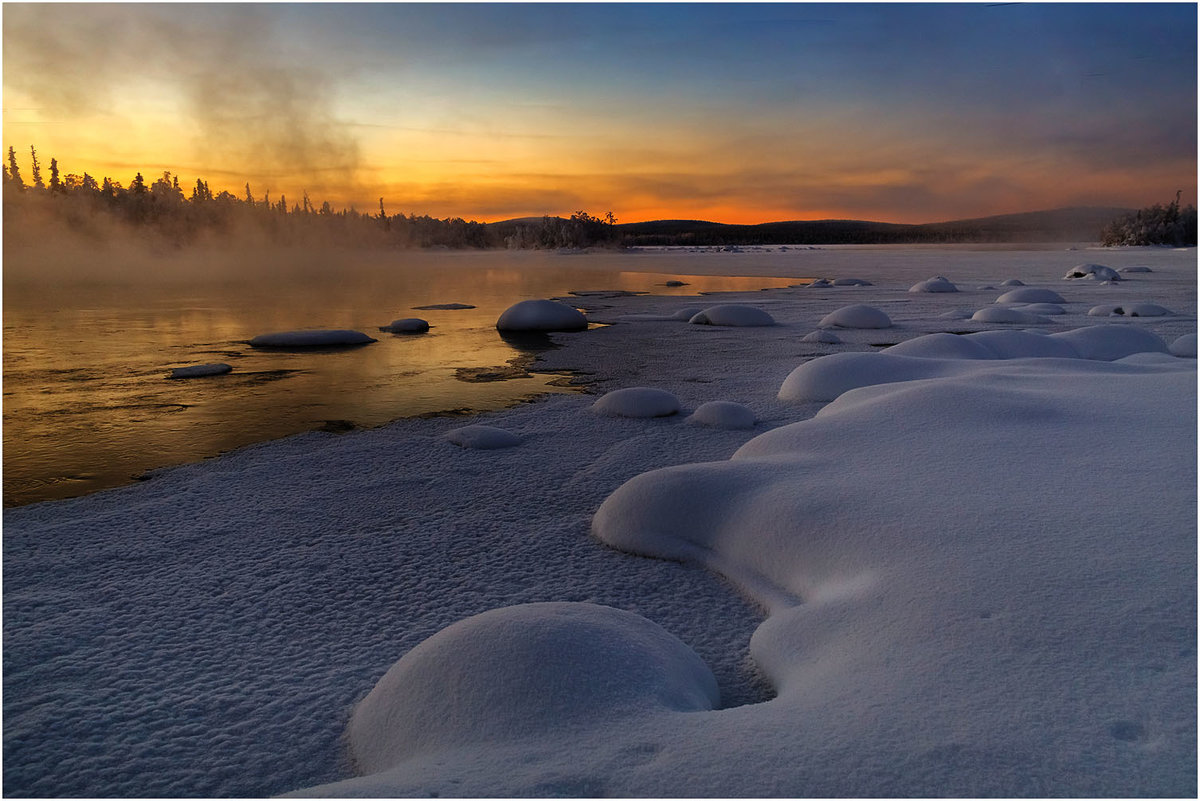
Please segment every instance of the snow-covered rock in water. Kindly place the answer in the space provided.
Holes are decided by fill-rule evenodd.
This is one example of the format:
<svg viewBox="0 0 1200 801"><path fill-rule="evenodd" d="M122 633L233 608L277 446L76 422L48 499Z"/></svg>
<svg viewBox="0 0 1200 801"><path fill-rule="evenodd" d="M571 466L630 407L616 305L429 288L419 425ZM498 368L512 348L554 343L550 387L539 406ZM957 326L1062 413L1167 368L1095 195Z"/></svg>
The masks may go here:
<svg viewBox="0 0 1200 801"><path fill-rule="evenodd" d="M572 739L579 726L596 726L628 718L631 724L647 714L709 711L720 704L714 675L693 650L657 624L631 612L588 603L548 602L497 608L454 623L419 644L396 662L353 711L347 731L347 744L356 767L363 774L377 773L410 759L467 746L509 744L533 735Z"/></svg>
<svg viewBox="0 0 1200 801"><path fill-rule="evenodd" d="M855 304L838 309L824 317L819 324L820 328L836 327L856 329L879 329L891 327L892 323L887 314L874 307L861 304Z"/></svg>
<svg viewBox="0 0 1200 801"><path fill-rule="evenodd" d="M831 280L826 278L818 278L810 282L806 287L813 288L820 288L829 287L833 285Z"/></svg>
<svg viewBox="0 0 1200 801"><path fill-rule="evenodd" d="M1182 357L1197 358L1197 333L1189 333L1179 337L1172 342L1169 348L1169 352L1175 356Z"/></svg>
<svg viewBox="0 0 1200 801"><path fill-rule="evenodd" d="M1094 360L1112 361L1137 353L1168 353L1169 349L1164 341L1154 333L1133 325L1099 325L1051 334L1051 338L1057 339L1070 343L1079 353L1082 358Z"/></svg>
<svg viewBox="0 0 1200 801"><path fill-rule="evenodd" d="M1064 280L1075 279L1086 279L1102 281L1118 281L1122 279L1117 271L1109 267L1097 264L1091 264L1090 263L1076 266L1063 276Z"/></svg>
<svg viewBox="0 0 1200 801"><path fill-rule="evenodd" d="M856 278L839 278L832 281L832 286L839 287L866 286L873 286L872 282Z"/></svg>
<svg viewBox="0 0 1200 801"><path fill-rule="evenodd" d="M428 331L430 327L428 322L419 318L403 318L392 321L388 326L381 326L379 331L394 333L424 333Z"/></svg>
<svg viewBox="0 0 1200 801"><path fill-rule="evenodd" d="M636 418L650 418L668 416L678 413L681 409L678 398L673 394L661 389L642 387L633 387L611 391L597 400L591 407L596 413L609 416Z"/></svg>
<svg viewBox="0 0 1200 801"><path fill-rule="evenodd" d="M943 293L958 292L957 288L954 284L944 277L940 276L936 276L920 282L912 286L908 291L911 293Z"/></svg>
<svg viewBox="0 0 1200 801"><path fill-rule="evenodd" d="M1052 322L1046 317L1017 309L997 306L991 306L978 310L972 315L971 319L977 322L1030 325L1037 324L1046 324Z"/></svg>
<svg viewBox="0 0 1200 801"><path fill-rule="evenodd" d="M1008 279L1002 282L1000 286L1011 287L1021 287L1025 286L1025 283L1019 279Z"/></svg>
<svg viewBox="0 0 1200 801"><path fill-rule="evenodd" d="M756 307L737 304L724 304L706 308L690 318L689 322L693 324L705 325L739 327L769 326L775 325L775 321L768 312Z"/></svg>
<svg viewBox="0 0 1200 801"><path fill-rule="evenodd" d="M680 287L688 285L686 282L679 280L669 280L664 283L664 286L671 287Z"/></svg>
<svg viewBox="0 0 1200 801"><path fill-rule="evenodd" d="M740 403L725 401L712 401L702 404L696 408L692 415L688 417L686 422L716 428L740 430L753 428L757 421L755 413L748 407Z"/></svg>
<svg viewBox="0 0 1200 801"><path fill-rule="evenodd" d="M1152 272L1151 268L1144 266L1129 266L1118 269L1118 272L1127 274L1132 273L1148 273Z"/></svg>
<svg viewBox="0 0 1200 801"><path fill-rule="evenodd" d="M169 378L179 379L205 377L221 375L229 373L233 369L231 365L223 363L209 363L177 368L172 369Z"/></svg>
<svg viewBox="0 0 1200 801"><path fill-rule="evenodd" d="M992 359L996 356L991 350L979 343L962 336L949 333L933 333L908 340L882 349L881 353L914 357L929 358Z"/></svg>
<svg viewBox="0 0 1200 801"><path fill-rule="evenodd" d="M821 329L813 331L801 338L801 341L808 342L830 344L843 344L843 340L831 331Z"/></svg>
<svg viewBox="0 0 1200 801"><path fill-rule="evenodd" d="M503 331L574 331L586 329L588 325L587 318L574 307L552 300L537 299L521 301L511 306L503 312L496 324L497 329Z"/></svg>
<svg viewBox="0 0 1200 801"><path fill-rule="evenodd" d="M1096 306L1089 310L1088 316L1114 316L1147 317L1173 316L1173 312L1157 304L1146 302L1115 305L1108 304Z"/></svg>
<svg viewBox="0 0 1200 801"><path fill-rule="evenodd" d="M1025 287L1009 291L996 299L995 304L1023 304L1040 303L1063 304L1067 301L1059 294L1052 290L1033 287Z"/></svg>
<svg viewBox="0 0 1200 801"><path fill-rule="evenodd" d="M517 446L521 443L521 437L507 430L492 426L476 424L450 430L446 434L446 439L455 444L465 448L485 450L499 449Z"/></svg>
<svg viewBox="0 0 1200 801"><path fill-rule="evenodd" d="M252 347L289 349L299 348L352 347L376 342L377 340L361 332L342 329L313 329L265 334L254 337L248 342Z"/></svg>

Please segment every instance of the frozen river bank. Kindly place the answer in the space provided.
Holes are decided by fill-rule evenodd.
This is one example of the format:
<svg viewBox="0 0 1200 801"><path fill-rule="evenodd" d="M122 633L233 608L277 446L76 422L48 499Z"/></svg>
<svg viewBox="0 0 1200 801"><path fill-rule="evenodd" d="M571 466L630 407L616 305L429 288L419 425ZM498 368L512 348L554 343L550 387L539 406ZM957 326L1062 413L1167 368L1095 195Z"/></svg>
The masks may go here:
<svg viewBox="0 0 1200 801"><path fill-rule="evenodd" d="M589 298L591 320L615 325L554 338L565 347L543 354L541 367L583 371L593 392L647 385L676 394L686 412L714 399L746 404L759 420L748 432L689 425L685 416L640 420L597 416L590 397L554 397L479 418L521 436L521 445L491 452L459 448L443 437L464 420L412 420L345 435L310 433L163 472L143 485L5 512L5 785L15 795L266 795L351 777L342 738L352 708L404 653L453 622L494 609L533 602L588 602L635 612L681 639L715 674L721 708L569 722L539 712L541 727L414 753L352 784L315 791L455 795L819 795L994 794L1173 795L1195 790L1195 362L1162 355L1152 365L1049 359L1039 383L1010 369L987 381L1030 388L1015 421L1003 393L984 399L959 383L960 402L939 407L943 387L907 400L865 390L862 403L799 433L797 443L755 437L816 416L824 401L780 401L779 389L797 365L831 353L866 353L929 333L1005 329L945 313L992 307L1006 278L1056 290L1067 302L1044 330L1062 331L1104 323L1154 332L1167 343L1195 330L1195 251L1011 252L814 250L813 277L859 277L874 285L780 290L729 298L770 312L776 327L728 328L619 318L672 313L696 298ZM820 459L775 488L746 476L686 488L673 519L657 508L659 488L614 516L609 535L634 522L670 541L693 534L707 541L725 578L695 565L630 556L592 539L593 515L625 482L658 468L712 461L753 475L755 458L793 463L795 447ZM802 341L826 314L858 302L887 311L892 328L837 330L842 345ZM1092 260L1153 269L1116 285L1061 279L1071 266ZM799 555L778 542L806 541L788 523L808 515L847 547ZM1179 314L1138 320L1088 317L1088 310L1108 302L1156 302ZM765 614L747 570L804 603ZM736 554L711 507L736 511L730 529L755 532ZM940 273L958 284L959 293L908 293L910 285ZM806 502L804 514L777 511L788 498ZM811 558L841 569L812 575ZM452 710L463 722L487 709ZM623 541L653 551L636 531ZM1068 667L1078 690L1062 684Z"/></svg>

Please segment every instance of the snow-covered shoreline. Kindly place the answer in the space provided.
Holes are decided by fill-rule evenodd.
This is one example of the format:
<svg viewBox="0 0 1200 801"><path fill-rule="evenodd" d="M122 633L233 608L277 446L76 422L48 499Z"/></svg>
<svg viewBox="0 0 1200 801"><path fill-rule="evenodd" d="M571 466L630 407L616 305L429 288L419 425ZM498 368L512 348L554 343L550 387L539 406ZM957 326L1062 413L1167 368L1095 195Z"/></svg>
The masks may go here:
<svg viewBox="0 0 1200 801"><path fill-rule="evenodd" d="M1104 323L1152 330L1169 343L1196 328L1196 251L1126 251L1108 253L1012 252L998 255L923 251L815 252L814 277L865 277L875 286L800 288L710 299L649 297L585 298L590 319L614 326L553 337L564 347L542 354L539 367L581 371L595 392L651 385L677 395L687 413L708 401L735 401L751 408L760 422L748 431L685 425L683 416L641 420L600 416L588 409L595 397L557 396L470 420L517 433L520 445L491 451L460 447L444 438L464 420L413 420L342 436L314 433L240 450L220 459L165 471L143 485L5 512L5 782L10 795L267 795L320 785L312 793L487 795L648 795L1011 794L1063 791L1075 749L1091 748L1119 767L1078 788L1081 794L1171 794L1195 789L1195 732L1113 710L1108 731L1078 733L1062 722L1031 732L1027 753L1006 752L1003 737L989 747L965 721L959 735L906 750L900 733L956 720L949 705L932 717L893 693L822 745L805 741L806 728L768 711L779 708L749 657L762 612L718 577L697 567L619 554L590 537L593 513L626 481L656 468L724 460L763 432L814 417L824 402L788 403L775 396L788 373L812 356L877 349L927 333L994 330L1003 326L942 315L992 305L1005 278L1054 289L1065 297L1067 313L1040 327L1057 331ZM680 639L713 669L723 709L574 731L566 742L527 731L510 741L472 744L416 759L397 770L333 788L326 784L349 776L341 740L351 709L402 654L452 623L496 608L545 601L589 602L636 612ZM1134 422L1123 430L1124 463L1097 462L1072 479L1118 494L1125 478L1135 477L1128 508L1165 507L1167 527L1183 525L1192 559L1182 572L1155 567L1146 601L1182 650L1154 658L1154 679L1130 677L1177 703L1190 692L1195 717L1195 508L1195 416L1187 426L1143 440ZM622 319L729 301L761 307L780 324L750 328ZM893 328L838 330L842 345L801 341L827 313L852 302L879 306L893 319ZM1091 260L1153 268L1116 285L1061 280L1067 268ZM1090 520L1071 533L1086 548L1094 511L1078 505L1094 497L1071 484L1055 489L1057 523ZM1103 303L1158 303L1179 313L1173 317L1095 319L1086 312ZM982 612L1002 621L1011 645L1034 632L1002 612L1003 586ZM935 275L947 275L961 292L909 294L909 286ZM875 492L850 476L813 482L852 497ZM1021 651L998 653L994 685L1006 686ZM794 696L785 659L769 667L774 681ZM999 493L994 509L1021 510L1022 498ZM1080 429L1100 435L1113 420L1099 414ZM800 707L827 716L837 707L809 698ZM1105 386L1090 366L1069 382ZM1106 614L1132 599L1119 594L1096 608ZM757 756L727 748L734 731ZM955 490L931 485L926 507ZM1065 445L1048 455L1071 462L1078 453ZM800 754L820 757L821 767L793 764ZM1169 410L1178 388L1157 393ZM1029 783L1014 782L1025 760ZM1046 747L1066 737L1065 752Z"/></svg>

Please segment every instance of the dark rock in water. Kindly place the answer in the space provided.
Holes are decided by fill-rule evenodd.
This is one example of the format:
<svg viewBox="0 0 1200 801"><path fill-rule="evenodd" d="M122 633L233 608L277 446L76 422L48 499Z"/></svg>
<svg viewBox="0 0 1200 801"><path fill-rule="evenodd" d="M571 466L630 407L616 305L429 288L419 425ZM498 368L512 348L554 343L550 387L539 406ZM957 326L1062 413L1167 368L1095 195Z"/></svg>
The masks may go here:
<svg viewBox="0 0 1200 801"><path fill-rule="evenodd" d="M643 291L616 290L570 290L568 294L578 297L608 298L629 297L640 295L649 294Z"/></svg>
<svg viewBox="0 0 1200 801"><path fill-rule="evenodd" d="M314 329L266 334L255 337L248 342L252 347L284 349L350 347L373 343L378 341L363 333L351 330L336 330Z"/></svg>
<svg viewBox="0 0 1200 801"><path fill-rule="evenodd" d="M383 326L378 329L382 332L412 334L428 332L430 327L428 322L419 318L403 318L392 321L388 326Z"/></svg>
<svg viewBox="0 0 1200 801"><path fill-rule="evenodd" d="M414 310L450 310L473 309L478 307L469 304L455 303L448 303L446 304L435 304L413 307Z"/></svg>
<svg viewBox="0 0 1200 801"><path fill-rule="evenodd" d="M671 287L677 287L685 286L689 285L685 282L677 280L670 280L665 282L664 286Z"/></svg>
<svg viewBox="0 0 1200 801"><path fill-rule="evenodd" d="M352 431L357 428L356 424L352 421L340 419L327 420L320 426L316 430L329 433L340 434Z"/></svg>
<svg viewBox="0 0 1200 801"><path fill-rule="evenodd" d="M169 377L173 379L180 379L206 377L226 374L232 371L232 366L224 363L211 363L178 368L173 368Z"/></svg>

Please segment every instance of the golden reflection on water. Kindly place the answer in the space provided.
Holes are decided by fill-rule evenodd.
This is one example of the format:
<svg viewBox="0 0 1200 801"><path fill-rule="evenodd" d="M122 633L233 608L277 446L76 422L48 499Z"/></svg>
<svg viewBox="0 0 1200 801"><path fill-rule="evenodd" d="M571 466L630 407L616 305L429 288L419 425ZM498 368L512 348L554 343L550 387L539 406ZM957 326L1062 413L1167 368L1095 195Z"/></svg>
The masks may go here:
<svg viewBox="0 0 1200 801"><path fill-rule="evenodd" d="M158 281L95 280L104 270L92 269L88 281L44 283L6 262L4 304L4 506L72 496L127 483L149 469L202 459L230 449L317 428L373 427L401 417L440 412L497 409L544 392L569 392L558 375L514 370L511 364L528 356L498 335L493 324L503 310L520 299L565 296L568 291L609 290L683 295L789 285L798 279L682 275L622 270L612 261L538 255L405 253L371 258L342 258L324 270L307 265L298 276L257 271L254 264L220 264L211 275L172 276ZM245 341L261 333L305 328L348 328L366 332L380 341L360 348L331 352L266 351L250 348ZM231 374L201 379L168 380L171 367L222 361L234 367ZM428 335L379 333L378 329L399 317L421 317L432 325ZM414 306L464 302L476 309L414 310ZM665 287L667 280L685 280L687 286ZM479 381L481 373L505 380Z"/></svg>

